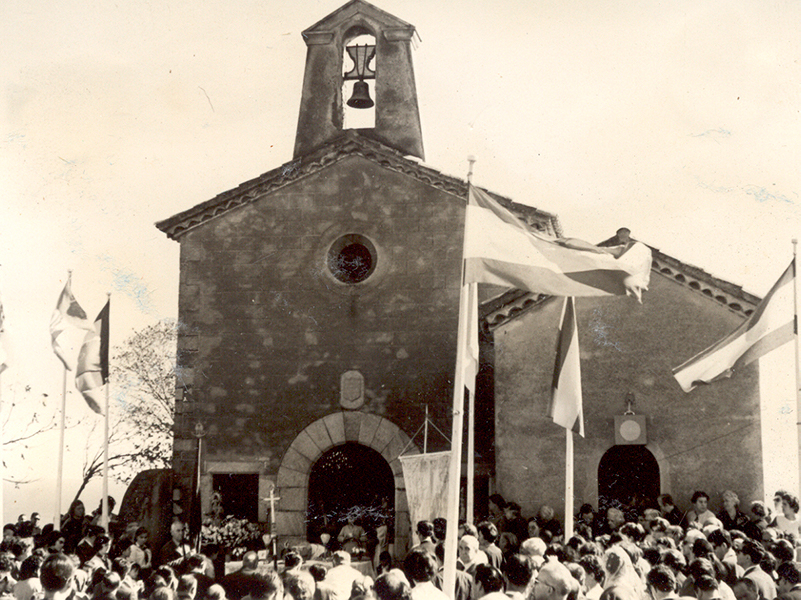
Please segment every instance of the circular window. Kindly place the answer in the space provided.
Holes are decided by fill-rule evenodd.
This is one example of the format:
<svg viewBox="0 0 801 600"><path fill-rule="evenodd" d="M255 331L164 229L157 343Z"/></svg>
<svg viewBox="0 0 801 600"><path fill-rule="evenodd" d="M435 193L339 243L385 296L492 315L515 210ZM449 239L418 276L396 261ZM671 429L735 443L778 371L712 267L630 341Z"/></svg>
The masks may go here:
<svg viewBox="0 0 801 600"><path fill-rule="evenodd" d="M375 248L367 238L358 234L348 234L337 239L330 248L328 254L328 268L336 279L347 284L355 284L366 280L373 272L377 263Z"/></svg>

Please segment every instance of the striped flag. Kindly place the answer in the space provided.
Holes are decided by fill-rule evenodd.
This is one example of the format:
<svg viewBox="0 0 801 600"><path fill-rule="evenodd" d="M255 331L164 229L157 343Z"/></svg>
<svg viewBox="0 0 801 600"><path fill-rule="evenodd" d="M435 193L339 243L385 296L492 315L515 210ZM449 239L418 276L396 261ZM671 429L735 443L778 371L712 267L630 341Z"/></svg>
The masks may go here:
<svg viewBox="0 0 801 600"><path fill-rule="evenodd" d="M553 379L551 399L548 414L555 423L584 437L584 424L577 322L575 312L575 300L571 297L566 297L564 302L557 344L556 358Z"/></svg>
<svg viewBox="0 0 801 600"><path fill-rule="evenodd" d="M67 349L63 348L59 338L63 335L68 337L71 332L77 330L89 330L92 326L86 314L77 301L71 290L71 272L58 300L57 305L51 317L50 330L53 350L67 370L73 370L75 363L74 355Z"/></svg>
<svg viewBox="0 0 801 600"><path fill-rule="evenodd" d="M92 327L87 333L79 355L75 380L77 389L83 394L84 398L91 409L98 414L102 414L102 398L103 386L108 383L109 375L109 325L110 299L98 315Z"/></svg>
<svg viewBox="0 0 801 600"><path fill-rule="evenodd" d="M651 250L642 243L634 242L617 259L615 249L599 247L579 240L554 239L534 232L511 212L502 206L485 192L470 185L466 217L464 250L465 266L465 282L476 282L515 287L537 293L562 296L632 295L640 301L642 292L647 289L650 280Z"/></svg>
<svg viewBox="0 0 801 600"><path fill-rule="evenodd" d="M741 368L782 345L792 340L795 333L795 303L794 299L795 261L793 261L750 316L730 334L698 354L673 370L673 374L683 390L688 393L698 385L712 382L730 376Z"/></svg>

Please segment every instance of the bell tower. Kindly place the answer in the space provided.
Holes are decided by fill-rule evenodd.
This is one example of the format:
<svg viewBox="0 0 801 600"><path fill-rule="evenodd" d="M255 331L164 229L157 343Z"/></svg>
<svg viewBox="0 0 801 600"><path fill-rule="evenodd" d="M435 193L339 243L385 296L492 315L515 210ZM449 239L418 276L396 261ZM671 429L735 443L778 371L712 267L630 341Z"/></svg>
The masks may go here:
<svg viewBox="0 0 801 600"><path fill-rule="evenodd" d="M374 139L407 155L424 158L421 126L411 53L411 42L415 27L362 0L352 0L302 33L307 49L306 63L294 152L295 159L338 137L346 129L345 110L374 110L374 126L356 128L359 134ZM349 81L354 81L352 96L348 100L343 92ZM351 43L358 39L374 39L374 44Z"/></svg>

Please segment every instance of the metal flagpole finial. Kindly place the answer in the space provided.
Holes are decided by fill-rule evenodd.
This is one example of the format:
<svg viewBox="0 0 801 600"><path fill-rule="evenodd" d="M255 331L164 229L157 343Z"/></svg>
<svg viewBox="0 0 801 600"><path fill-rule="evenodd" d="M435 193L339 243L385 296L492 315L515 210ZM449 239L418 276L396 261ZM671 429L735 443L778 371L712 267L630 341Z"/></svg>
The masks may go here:
<svg viewBox="0 0 801 600"><path fill-rule="evenodd" d="M474 155L468 155L467 160L469 165L467 177L468 183L472 183L473 170L473 166L476 161L476 159Z"/></svg>

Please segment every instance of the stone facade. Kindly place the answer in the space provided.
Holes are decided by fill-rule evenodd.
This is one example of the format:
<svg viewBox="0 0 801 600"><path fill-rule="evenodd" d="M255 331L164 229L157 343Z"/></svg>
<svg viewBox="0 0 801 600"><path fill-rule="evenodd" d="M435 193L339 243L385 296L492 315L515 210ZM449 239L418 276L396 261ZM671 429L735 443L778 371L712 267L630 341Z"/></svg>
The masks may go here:
<svg viewBox="0 0 801 600"><path fill-rule="evenodd" d="M733 330L753 307L755 299L729 285L725 290L687 274L691 269L680 269L677 262L656 252L650 288L641 305L628 298L576 298L579 330L586 438L574 436L575 468L575 503L599 503L598 469L603 455L615 445L615 416L625 413L627 393L634 393L634 412L645 416L648 442L645 447L658 462L661 493L671 493L680 506L687 506L694 489L705 489L712 497L711 506L719 506L719 493L725 489L736 490L743 502L763 498L759 384L756 364L744 369L737 377L684 393L671 375L671 369ZM564 493L565 432L547 418L556 335L561 309L560 298L535 301L511 319L502 320L494 329L495 351L496 470L499 493L523 506L525 514L534 514L541 504L549 504L562 513Z"/></svg>

